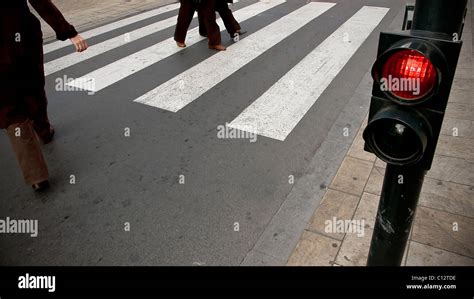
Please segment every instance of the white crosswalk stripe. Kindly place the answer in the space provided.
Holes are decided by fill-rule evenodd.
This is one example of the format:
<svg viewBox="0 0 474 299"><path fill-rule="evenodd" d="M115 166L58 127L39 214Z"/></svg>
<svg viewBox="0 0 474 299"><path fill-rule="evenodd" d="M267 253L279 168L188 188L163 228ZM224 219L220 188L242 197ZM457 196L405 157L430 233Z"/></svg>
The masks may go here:
<svg viewBox="0 0 474 299"><path fill-rule="evenodd" d="M84 52L79 54L77 53L73 53L49 62L45 64L45 75L49 75L56 72L79 63L86 60L129 43L132 41L137 40L165 29L172 27L176 24L176 17L172 17L165 20L157 22L147 26L138 29L123 35L121 35L90 47Z"/></svg>
<svg viewBox="0 0 474 299"><path fill-rule="evenodd" d="M245 131L284 142L318 100L324 92L387 15L389 8L368 6L363 6L295 66L274 83L265 93L248 99L250 104L233 120L228 124L229 128ZM287 39L338 4L325 2L309 2L254 32L250 32L245 38L229 46L227 51L215 53L163 83L135 99L134 102L176 113L198 99L247 65L255 64L257 59L274 47L283 45ZM68 83L68 86L94 92L99 92L130 77L141 71L158 63L183 50L176 45L172 36L163 41L110 63ZM105 41L92 47L83 55L67 55L46 64L46 74L54 73L126 44L128 41L122 35ZM263 0L234 11L235 18L241 22L255 18L267 11L281 5L287 9L286 0ZM136 39L145 37L176 25L176 16L169 18L130 32L130 39ZM179 8L175 5L170 5L154 11L123 20L123 26ZM189 47L206 39L199 35L198 27L189 31L186 42ZM114 30L107 25L91 31L91 35ZM217 20L220 27L224 26L222 20Z"/></svg>
<svg viewBox="0 0 474 299"><path fill-rule="evenodd" d="M135 100L137 102L174 112L177 112L195 100L207 91L274 46L328 10L335 5L334 3L311 2L255 33L237 43L230 46L226 52L221 52L211 57L190 69Z"/></svg>
<svg viewBox="0 0 474 299"><path fill-rule="evenodd" d="M357 50L385 16L389 9L374 7L364 7L337 30L296 66L234 120L230 123L229 127L246 131L251 128L252 133L283 141L292 131L350 59Z"/></svg>
<svg viewBox="0 0 474 299"><path fill-rule="evenodd" d="M157 63L166 58L183 50L183 49L176 46L173 37L126 57L104 67L100 68L69 83L67 85L85 89L90 91L97 92L123 79L132 75L137 72ZM242 22L251 18L281 4L286 2L286 0L267 0L248 6L236 11L234 15L236 19ZM186 43L189 47L205 39L199 35L198 28L194 28L188 32ZM224 26L221 19L217 22L220 27ZM87 84L89 80L94 80L94 84Z"/></svg>
<svg viewBox="0 0 474 299"><path fill-rule="evenodd" d="M114 22L82 33L80 34L86 39L88 39L102 34L107 33L126 26L157 16L175 10L179 8L179 3L175 3L162 7L143 13ZM45 54L58 50L71 45L69 41L57 41L44 45L43 49Z"/></svg>

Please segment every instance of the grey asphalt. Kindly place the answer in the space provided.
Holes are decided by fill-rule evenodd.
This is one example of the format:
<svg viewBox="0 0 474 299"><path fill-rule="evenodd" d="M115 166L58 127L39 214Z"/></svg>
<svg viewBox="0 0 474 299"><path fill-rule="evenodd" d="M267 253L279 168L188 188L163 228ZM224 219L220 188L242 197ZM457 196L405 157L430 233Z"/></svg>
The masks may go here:
<svg viewBox="0 0 474 299"><path fill-rule="evenodd" d="M214 54L201 42L91 96L84 92L59 92L55 90L55 79L64 75L75 78L172 36L173 27L103 54L47 77L50 117L57 130L55 142L43 148L50 168L52 189L43 195L34 194L24 183L4 133L0 135L0 219L39 219L39 235L36 239L25 235L0 235L0 265L230 265L283 264L299 238L298 234L321 199L316 190L325 190L338 167L340 154L351 142L366 113L369 101L370 77L366 76L375 57L379 32L401 22L402 5L399 1L381 0L340 0L336 6L298 31L234 74L178 113L173 113L134 103L134 99ZM364 5L391 7L389 13L284 142L261 137L254 143L244 140L217 139L217 127L233 119ZM305 4L304 0L293 0L242 23L242 27L252 33ZM94 44L173 15L175 11L91 39L89 43ZM289 231L280 237L269 228L285 225L292 215L301 215L300 219L288 222ZM73 49L67 48L46 55L46 62L62 56ZM348 138L337 132L345 126L352 132ZM296 202L293 214L284 213L286 207ZM257 2L242 0L237 8ZM124 128L131 128L131 137L124 137ZM289 174L297 179L294 185L288 183ZM70 175L76 176L76 185L70 185ZM223 34L224 43L232 43L227 34ZM185 184L179 184L179 175L185 175ZM131 230L126 232L123 225L130 222ZM240 231L234 231L235 222L240 224Z"/></svg>

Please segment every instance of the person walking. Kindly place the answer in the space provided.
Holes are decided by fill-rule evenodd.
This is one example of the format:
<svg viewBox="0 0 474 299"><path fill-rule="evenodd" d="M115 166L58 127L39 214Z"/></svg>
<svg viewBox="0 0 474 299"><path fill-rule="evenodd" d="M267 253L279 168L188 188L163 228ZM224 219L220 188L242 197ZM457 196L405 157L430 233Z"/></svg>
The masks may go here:
<svg viewBox="0 0 474 299"><path fill-rule="evenodd" d="M215 14L216 1L223 1L221 0L180 0L180 4L181 4L178 16L178 20L175 32L174 39L179 47L186 47L185 41L187 33L195 12L198 11L199 17L201 21L206 27L209 49L213 49L219 51L223 51L227 48L221 44L221 40L220 29L216 21L216 12Z"/></svg>
<svg viewBox="0 0 474 299"><path fill-rule="evenodd" d="M47 97L44 89L45 84L43 48L42 34L40 22L30 11L26 0L1 0L0 5L0 129L5 129L23 174L25 182L33 187L34 191L41 191L49 188L49 178L48 169L40 145L40 141L44 144L51 142L55 132L49 121L47 113ZM72 25L67 22L61 13L50 0L27 0L38 13L56 32L57 39L64 40L70 39L77 52L82 52L88 48L87 42L80 36Z"/></svg>
<svg viewBox="0 0 474 299"><path fill-rule="evenodd" d="M236 38L238 36L242 35L246 33L246 31L242 31L239 22L235 18L228 4L232 4L234 0L227 0L225 1L216 1L215 5L215 9L219 14L225 26L227 31L232 39ZM207 30L206 26L201 17L199 19L199 31L201 36L207 36Z"/></svg>

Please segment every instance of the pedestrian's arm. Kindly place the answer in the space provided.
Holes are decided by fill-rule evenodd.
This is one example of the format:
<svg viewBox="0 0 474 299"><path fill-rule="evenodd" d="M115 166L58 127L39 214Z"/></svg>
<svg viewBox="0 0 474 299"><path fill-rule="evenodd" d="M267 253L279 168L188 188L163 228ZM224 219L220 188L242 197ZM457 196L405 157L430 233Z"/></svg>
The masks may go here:
<svg viewBox="0 0 474 299"><path fill-rule="evenodd" d="M57 39L65 41L65 40L70 39L75 46L77 51L81 52L87 49L88 46L86 41L81 37L73 26L67 22L63 15L51 1L52 0L28 0L31 5L38 13L53 29L56 33Z"/></svg>
<svg viewBox="0 0 474 299"><path fill-rule="evenodd" d="M53 3L49 0L29 0L29 2L32 6L38 13L41 17L44 20L51 26L56 33L58 39L63 41L74 37L78 34L74 27L68 23L62 14Z"/></svg>

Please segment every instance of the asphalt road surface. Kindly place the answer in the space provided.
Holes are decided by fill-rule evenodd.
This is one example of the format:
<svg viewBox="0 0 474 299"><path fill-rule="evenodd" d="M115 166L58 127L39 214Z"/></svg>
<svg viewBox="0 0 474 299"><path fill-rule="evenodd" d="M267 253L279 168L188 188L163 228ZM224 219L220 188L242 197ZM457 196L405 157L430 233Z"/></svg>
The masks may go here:
<svg viewBox="0 0 474 299"><path fill-rule="evenodd" d="M43 148L50 168L52 188L45 194L35 194L23 181L5 134L0 134L0 219L38 219L38 237L25 234L0 234L0 265L227 265L285 263L285 255L297 244L299 227L303 227L319 201L299 180L307 174L317 172L321 178L308 184L323 190L339 166L333 155L349 144L368 111L370 84L367 74L375 58L379 31L400 28L403 6L400 1L382 0L343 0L324 2L270 0L264 1L241 0L234 8L236 17L247 32L237 43L223 30L223 41L230 49L219 53L208 50L206 41L198 35L194 19L185 49L178 49L172 39L178 6L172 5L85 32L91 48L83 54L76 54L68 43L56 42L45 46L46 70L50 117L57 130L56 140ZM289 198L295 194L306 194L297 197L298 204L281 214ZM331 133L342 113L349 120L340 124L340 133ZM278 224L284 229L267 236L270 226ZM330 141L333 146L321 154L321 146ZM353 99L358 94L359 104Z"/></svg>

